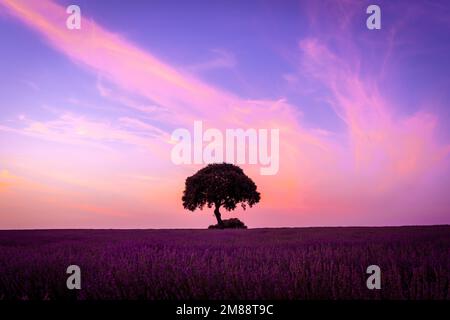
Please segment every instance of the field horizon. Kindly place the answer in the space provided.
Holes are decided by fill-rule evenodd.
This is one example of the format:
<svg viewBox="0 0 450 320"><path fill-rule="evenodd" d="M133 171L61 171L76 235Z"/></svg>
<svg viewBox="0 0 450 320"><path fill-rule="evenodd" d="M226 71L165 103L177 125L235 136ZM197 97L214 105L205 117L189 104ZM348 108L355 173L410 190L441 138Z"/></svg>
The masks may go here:
<svg viewBox="0 0 450 320"><path fill-rule="evenodd" d="M450 224L415 224L407 225L409 224L399 225L350 225L328 226L324 225L320 226L288 226L280 227L282 226L272 227L249 227L246 229L240 229L243 230L249 230L282 229L323 229L346 228L398 228L421 227L441 227L450 226ZM143 228L116 228L118 227L110 228L51 228L30 228L0 229L0 232L5 231L48 231L57 230L61 231L90 230L96 231L107 230L142 230L140 231L149 230L210 230L206 225L202 228ZM212 229L215 230L223 231L226 230L240 230L231 228L229 229Z"/></svg>
<svg viewBox="0 0 450 320"><path fill-rule="evenodd" d="M343 299L450 300L450 255L450 225L433 226L266 228L239 230L180 229L140 229L0 230L0 300L200 300L250 300L261 299L292 300ZM81 271L81 290L68 290L66 283L69 276L66 271L69 265L78 265ZM366 284L368 278L367 267L377 264L381 271L381 290L369 290Z"/></svg>

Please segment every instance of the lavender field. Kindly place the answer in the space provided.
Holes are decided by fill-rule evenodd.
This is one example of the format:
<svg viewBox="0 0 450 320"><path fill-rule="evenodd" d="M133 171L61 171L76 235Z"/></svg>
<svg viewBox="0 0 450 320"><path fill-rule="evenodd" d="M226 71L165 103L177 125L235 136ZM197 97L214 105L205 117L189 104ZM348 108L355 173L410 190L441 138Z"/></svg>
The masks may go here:
<svg viewBox="0 0 450 320"><path fill-rule="evenodd" d="M47 299L214 299L450 299L450 226L434 226L430 227L336 228L308 228L229 230L54 230L32 231L0 231L0 299ZM382 290L368 290L366 286L366 267L373 264L379 265L382 272ZM66 269L71 263L81 267L82 289L70 291L66 287Z"/></svg>

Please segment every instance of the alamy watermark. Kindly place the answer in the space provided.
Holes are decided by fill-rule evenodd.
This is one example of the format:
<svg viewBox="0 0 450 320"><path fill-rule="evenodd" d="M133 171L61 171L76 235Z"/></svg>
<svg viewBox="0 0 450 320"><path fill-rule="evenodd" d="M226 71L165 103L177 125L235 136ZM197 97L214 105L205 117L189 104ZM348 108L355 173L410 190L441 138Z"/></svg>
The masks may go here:
<svg viewBox="0 0 450 320"><path fill-rule="evenodd" d="M278 173L280 157L279 153L279 129L259 129L257 130L253 128L245 129L240 128L221 130L214 128L209 128L203 131L203 121L194 121L193 130L193 135L187 128L179 128L173 131L171 138L175 144L171 152L171 159L173 163L177 165L186 164L199 164L220 163L225 162L230 163L241 164L260 165L260 175L274 175Z"/></svg>
<svg viewBox="0 0 450 320"><path fill-rule="evenodd" d="M70 15L68 17L66 20L66 27L70 30L81 30L81 8L77 5L73 4L66 7L66 13ZM381 30L381 10L380 6L374 4L370 4L366 9L366 13L371 15L366 19L366 25L369 30Z"/></svg>
<svg viewBox="0 0 450 320"><path fill-rule="evenodd" d="M366 282L366 285L369 290L373 290L375 289L380 290L381 288L381 268L377 265L371 265L367 267L366 272L368 274L370 274Z"/></svg>
<svg viewBox="0 0 450 320"><path fill-rule="evenodd" d="M81 288L81 270L79 266L77 265L71 265L67 267L66 273L71 275L66 279L66 285L69 290L75 290L73 289L80 290Z"/></svg>
<svg viewBox="0 0 450 320"><path fill-rule="evenodd" d="M369 30L380 30L381 28L381 8L377 5L369 5L366 10L366 13L371 15L367 18L366 23L366 25Z"/></svg>
<svg viewBox="0 0 450 320"><path fill-rule="evenodd" d="M70 15L66 18L66 27L70 30L80 30L81 28L81 10L79 6L77 5L71 5L66 8L66 13Z"/></svg>

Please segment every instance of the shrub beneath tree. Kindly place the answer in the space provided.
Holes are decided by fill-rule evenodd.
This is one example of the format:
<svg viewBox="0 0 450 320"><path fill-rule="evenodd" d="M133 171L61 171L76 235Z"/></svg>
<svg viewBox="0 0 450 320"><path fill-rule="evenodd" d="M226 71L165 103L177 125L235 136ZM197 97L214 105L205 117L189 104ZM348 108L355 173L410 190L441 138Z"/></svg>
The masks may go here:
<svg viewBox="0 0 450 320"><path fill-rule="evenodd" d="M222 220L223 224L222 226L218 224L212 225L209 226L208 229L247 229L247 226L241 221L237 218L229 218L231 219L226 219Z"/></svg>

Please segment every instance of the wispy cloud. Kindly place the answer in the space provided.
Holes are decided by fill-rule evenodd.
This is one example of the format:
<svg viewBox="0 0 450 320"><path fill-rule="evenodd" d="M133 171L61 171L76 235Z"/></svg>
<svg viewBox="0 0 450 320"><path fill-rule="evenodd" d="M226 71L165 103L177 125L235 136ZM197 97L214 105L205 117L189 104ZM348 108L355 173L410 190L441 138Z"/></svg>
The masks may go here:
<svg viewBox="0 0 450 320"><path fill-rule="evenodd" d="M234 54L226 50L222 49L213 49L209 51L213 54L213 57L208 60L207 61L188 66L185 69L190 72L195 72L193 73L220 69L231 69L235 67L237 63Z"/></svg>
<svg viewBox="0 0 450 320"><path fill-rule="evenodd" d="M149 124L147 124L139 120L125 117L120 118L114 123L107 121L89 119L83 116L68 112L59 113L58 119L43 121L34 120L30 118L23 118L14 126L0 126L0 131L13 132L28 136L45 140L71 144L84 144L103 148L108 143L122 143L142 147L153 151L156 144L162 141L167 141L171 138L169 134Z"/></svg>
<svg viewBox="0 0 450 320"><path fill-rule="evenodd" d="M29 80L21 80L21 82L27 86L27 87L32 89L34 91L40 91L40 87L39 86L36 82Z"/></svg>

